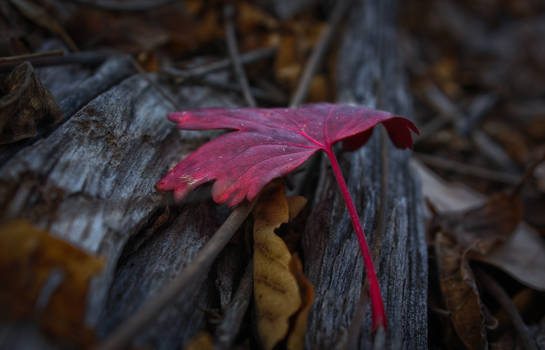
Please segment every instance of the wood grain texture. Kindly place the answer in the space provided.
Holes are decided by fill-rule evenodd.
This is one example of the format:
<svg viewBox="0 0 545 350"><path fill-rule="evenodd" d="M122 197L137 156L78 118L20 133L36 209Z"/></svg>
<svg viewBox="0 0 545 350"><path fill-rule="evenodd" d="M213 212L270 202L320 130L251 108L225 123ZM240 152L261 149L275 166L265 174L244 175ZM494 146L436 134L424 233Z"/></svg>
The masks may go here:
<svg viewBox="0 0 545 350"><path fill-rule="evenodd" d="M168 195L157 193L154 185L175 163L210 137L211 133L179 132L165 117L173 108L141 75L132 76L102 91L109 84L103 81L111 67L123 67L123 62L107 61L92 74L82 73L85 82L73 87L73 94L82 98L63 97L65 84L51 84L50 88L68 115L68 119L51 133L16 152L0 168L0 215L2 219L22 217L85 250L107 258L107 264L101 275L94 280L88 294L87 322L93 326L99 319L107 325L123 318L146 298L152 296L159 283L165 282L188 261L215 228L214 224L218 210L203 191L191 197L192 208L175 220L167 220L167 225L174 225L158 237L158 243L145 243L155 232L156 223L170 204ZM177 93L178 101L186 108L217 105L232 106L237 102L235 98L226 94L219 94L206 87L186 86ZM123 301L127 305L108 307L112 315L102 316L114 275L117 281L112 290L122 287L133 291ZM204 323L197 321L187 324L187 331L172 329L179 334L164 344L178 346ZM118 260L131 236L140 244L131 246L133 257L124 260L118 265ZM67 81L72 72L61 67L52 67L50 74L60 81ZM144 341L155 342L154 334L161 333L152 327L149 334L142 334ZM190 303L192 311L203 317L202 310L198 309L199 302ZM130 263L136 258L139 265L146 264L151 266L125 267L124 263ZM175 312L179 322L185 322L184 309ZM206 305L207 292L198 297ZM172 260L172 254L180 254L180 260ZM69 110L78 110L71 117ZM79 87L89 92L78 91ZM140 279L130 278L133 274ZM111 331L102 327L103 332ZM82 108L75 106L84 103ZM165 252L167 243L170 248Z"/></svg>
<svg viewBox="0 0 545 350"><path fill-rule="evenodd" d="M102 274L94 280L89 293L87 322L96 327L101 338L130 315L187 264L227 215L226 209L211 202L207 189L194 193L180 206L173 205L166 196L155 191L154 185L174 164L209 138L212 133L179 132L164 116L174 108L141 76L134 74L127 57L114 56L98 67L70 66L43 68L37 71L44 85L48 87L65 115L65 121L49 133L0 155L0 218L22 217L87 251L105 257L108 262ZM389 320L388 348L427 348L427 311L426 307L427 259L421 219L420 193L407 164L409 153L388 148L388 185L384 232L379 236L376 231L381 194L381 142L378 133L363 150L340 156L342 168L353 195L373 253ZM316 289L307 335L307 349L331 348L350 324L364 277L363 264L347 211L330 169L322 166L319 184L313 188L314 199L304 236L304 270ZM392 0L354 1L341 48L338 65L339 100L385 109L410 118L410 103L396 49L396 3ZM229 246L200 286L195 286L193 293L183 296L134 340L137 346L149 345L162 349L178 348L207 324L204 309L225 310L242 275L246 261L242 244ZM211 106L241 106L241 100L205 87L183 86L173 93L184 109ZM35 344L57 348L58 344L42 339L32 324L0 326L0 348L35 348ZM359 348L371 348L369 311L362 332Z"/></svg>
<svg viewBox="0 0 545 350"><path fill-rule="evenodd" d="M105 336L137 311L142 305L156 294L193 260L196 255L219 226L224 218L216 217L215 205L209 198L184 205L176 210L175 219L168 223L161 229L155 231L143 243L135 239L126 246L124 255L120 260L101 320L98 324L100 336ZM215 307L213 279L203 273L193 288L185 288L175 301L139 334L133 342L135 346L153 345L155 349L169 349L178 348L189 340L197 331L206 328L205 311Z"/></svg>
<svg viewBox="0 0 545 350"><path fill-rule="evenodd" d="M372 251L386 309L389 329L386 335L386 347L394 349L406 349L427 348L427 255L421 213L421 195L408 166L409 152L396 150L389 144L386 159L388 163L384 229L380 236L377 231L381 193L382 162L380 133L376 132L368 145L354 153L341 155L341 166L353 196ZM342 334L347 331L358 300L364 276L363 263L347 210L331 170L328 165L322 172L304 237L305 272L316 289L316 299L311 311L306 348L332 348ZM396 23L396 1L358 1L351 10L339 55L338 68L338 100L344 103L351 102L389 111L410 118L410 102L397 52ZM371 312L367 313L358 348L372 348L371 324Z"/></svg>

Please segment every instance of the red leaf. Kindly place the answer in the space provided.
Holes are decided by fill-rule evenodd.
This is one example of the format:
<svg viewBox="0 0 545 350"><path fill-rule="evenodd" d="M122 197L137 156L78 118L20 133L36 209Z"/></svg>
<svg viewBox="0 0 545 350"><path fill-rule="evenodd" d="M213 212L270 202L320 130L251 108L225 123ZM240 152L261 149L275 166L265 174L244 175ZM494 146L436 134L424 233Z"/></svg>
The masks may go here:
<svg viewBox="0 0 545 350"><path fill-rule="evenodd" d="M236 131L221 136L207 143L183 160L157 184L158 190L174 190L176 199L181 199L188 191L204 183L215 180L212 192L215 201L221 203L228 202L232 207L246 198L251 201L268 182L291 171L308 159L316 151L323 150L330 159L333 171L345 201L356 233L363 258L369 283L373 320L373 329L380 327L386 328L386 319L383 302L368 246L356 210L332 148L335 142L345 140L345 149L358 149L370 138L373 127L380 122L385 126L392 141L399 148L412 148L412 136L410 131L418 132L414 124L406 119L394 116L386 112L376 111L363 107L335 104L320 103L307 105L300 108L263 109L259 108L240 108L234 109L212 108L174 113L169 115L169 119L177 123L180 129L231 129Z"/></svg>
<svg viewBox="0 0 545 350"><path fill-rule="evenodd" d="M256 108L210 108L171 113L169 119L177 123L180 129L198 130L213 129L231 129L236 131L219 137L207 143L183 160L156 185L158 189L164 191L173 190L177 200L181 199L192 189L207 182L216 180L212 190L214 200L219 203L227 203L231 206L236 205L246 198L251 201L265 185L275 178L286 174L303 163L318 150L330 151L333 143L345 139L344 146L346 150L353 150L362 146L371 135L372 128L379 123L383 123L394 144L402 149L412 147L411 130L418 132L413 123L403 118L394 116L386 112L372 110L364 107L338 104L319 103L306 105L299 108L276 108L272 109Z"/></svg>

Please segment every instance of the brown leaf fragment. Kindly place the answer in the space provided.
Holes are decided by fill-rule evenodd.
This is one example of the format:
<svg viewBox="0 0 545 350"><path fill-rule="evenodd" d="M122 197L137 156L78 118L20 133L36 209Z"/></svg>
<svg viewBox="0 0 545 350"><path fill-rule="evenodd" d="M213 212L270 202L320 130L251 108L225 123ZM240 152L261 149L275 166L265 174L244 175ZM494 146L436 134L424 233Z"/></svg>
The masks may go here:
<svg viewBox="0 0 545 350"><path fill-rule="evenodd" d="M264 349L271 349L286 337L289 327L289 318L301 307L301 299L297 280L290 271L289 265L292 258L287 246L284 242L274 231L289 220L289 206L282 186L274 183L264 191L254 210L254 294L257 318L257 327L260 340Z"/></svg>
<svg viewBox="0 0 545 350"><path fill-rule="evenodd" d="M276 19L265 12L262 11L257 7L251 4L244 2L237 2L237 27L240 32L244 34L250 34L256 31L264 29L273 30L277 29L279 25L278 21Z"/></svg>
<svg viewBox="0 0 545 350"><path fill-rule="evenodd" d="M522 205L519 199L503 193L497 193L493 195L482 205L458 212L452 212L440 214L435 217L433 226L438 227L440 231L451 236L457 243L462 250L470 249L479 253L485 254L500 243L505 242L515 230L519 223L522 217Z"/></svg>
<svg viewBox="0 0 545 350"><path fill-rule="evenodd" d="M483 128L486 133L501 144L508 154L519 163L523 164L525 160L528 157L529 149L527 145L527 138L514 125L510 125L496 121L489 121L484 123Z"/></svg>
<svg viewBox="0 0 545 350"><path fill-rule="evenodd" d="M213 349L213 341L212 337L210 333L206 331L201 331L191 338L184 346L184 350L209 350Z"/></svg>
<svg viewBox="0 0 545 350"><path fill-rule="evenodd" d="M435 252L437 260L440 282L440 286L446 308L450 313L450 318L454 328L458 336L469 350L486 348L487 344L485 321L483 313L483 308L473 274L464 253L457 247L455 243L442 233L438 233L435 238Z"/></svg>
<svg viewBox="0 0 545 350"><path fill-rule="evenodd" d="M521 283L540 291L545 291L545 245L537 232L523 222L518 225L513 234L503 243L493 248L485 255L471 253L471 259L476 259L499 268ZM445 182L434 173L413 159L411 164L422 180L422 190L424 197L430 200L437 209L444 211L467 211L485 201L481 194L459 184Z"/></svg>
<svg viewBox="0 0 545 350"><path fill-rule="evenodd" d="M315 297L315 294L312 285L303 273L303 270L301 262L297 255L294 255L290 263L290 270L296 278L301 292L302 301L302 305L295 318L293 327L287 339L287 350L300 350L304 349L305 342L304 341L307 328L307 323L310 310Z"/></svg>
<svg viewBox="0 0 545 350"><path fill-rule="evenodd" d="M307 199L301 196L295 196L293 197L288 197L287 200L289 208L289 220L290 222L295 219L303 209L307 203Z"/></svg>
<svg viewBox="0 0 545 350"><path fill-rule="evenodd" d="M295 87L300 74L302 70L301 63L304 60L299 57L297 50L297 40L295 35L284 35L281 39L276 57L275 59L274 68L275 77L279 83L291 89Z"/></svg>
<svg viewBox="0 0 545 350"><path fill-rule="evenodd" d="M4 316L17 319L30 317L37 318L46 331L57 337L75 342L80 345L93 343L93 332L84 326L87 290L91 278L103 269L104 259L92 256L81 250L34 227L24 220L13 220L0 224L0 305Z"/></svg>
<svg viewBox="0 0 545 350"><path fill-rule="evenodd" d="M30 63L25 62L15 68L1 85L0 88L1 97L0 98L0 144L7 144L38 135L39 129L56 124L62 119L62 112L47 89L41 84Z"/></svg>
<svg viewBox="0 0 545 350"><path fill-rule="evenodd" d="M471 259L478 260L490 264L503 270L516 280L538 291L545 291L545 245L538 233L526 224L522 223L518 227L516 231L508 241L501 245L493 249L485 255L477 254L472 254Z"/></svg>
<svg viewBox="0 0 545 350"><path fill-rule="evenodd" d="M523 316L530 314L532 310L535 310L535 305L538 305L539 293L529 288L523 289L512 297L512 301L519 313ZM504 308L500 308L494 315L494 316L498 321L499 326L502 331L508 330L513 328L513 323L511 318Z"/></svg>
<svg viewBox="0 0 545 350"><path fill-rule="evenodd" d="M301 240L302 230L297 228L297 224L293 221L303 209L307 202L305 198L301 196L296 196L287 198L289 207L289 217L290 225L283 233L282 238L291 252L296 251L299 245Z"/></svg>

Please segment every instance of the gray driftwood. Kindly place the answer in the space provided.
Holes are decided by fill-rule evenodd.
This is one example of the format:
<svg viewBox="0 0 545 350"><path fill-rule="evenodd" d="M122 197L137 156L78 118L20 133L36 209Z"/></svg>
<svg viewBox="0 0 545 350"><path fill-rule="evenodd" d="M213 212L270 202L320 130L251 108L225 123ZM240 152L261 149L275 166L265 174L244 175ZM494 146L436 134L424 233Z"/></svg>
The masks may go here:
<svg viewBox="0 0 545 350"><path fill-rule="evenodd" d="M341 161L342 169L354 199L372 251L389 322L386 343L389 349L427 349L427 255L421 218L420 193L408 166L409 152L396 150L387 142L386 157L381 156L381 133L377 131L367 146L354 153L343 155ZM312 210L304 236L305 272L315 287L316 299L311 312L307 337L307 349L332 348L349 326L358 300L364 277L363 263L351 222L331 170L327 168L321 172ZM352 8L339 54L338 71L338 98L340 102L360 104L390 111L396 114L411 117L411 109L402 67L397 55L396 19L397 1L360 1ZM369 310L361 333L360 348L372 349L371 314ZM379 227L381 205L384 205L384 223L382 231ZM386 188L382 186L382 172L387 161Z"/></svg>
<svg viewBox="0 0 545 350"><path fill-rule="evenodd" d="M168 197L155 192L154 185L170 167L209 138L210 134L177 131L165 116L174 109L141 75L132 75L118 83L120 73L129 71L130 62L123 57L114 57L90 72L80 67L53 67L42 73L43 82L60 102L66 121L48 135L15 152L0 167L0 211L2 218L22 217L87 251L105 257L108 265L94 281L89 292L87 322L98 329L99 335L108 333L164 284L189 261L219 225L226 214L206 196L196 193L182 206L169 211ZM154 345L163 349L178 347L205 325L203 309L212 308L209 296L214 286L208 279L196 297L185 299L160 316L156 326L151 326L136 339L136 343ZM240 104L236 97L218 93L206 87L185 86L176 96L183 108ZM0 342L0 348L19 347L35 342L35 332L26 338L26 330L9 325Z"/></svg>
<svg viewBox="0 0 545 350"><path fill-rule="evenodd" d="M22 217L87 251L107 258L106 268L92 283L89 293L87 321L103 338L128 317L187 264L229 213L226 208L213 204L206 190L195 193L182 205L173 205L166 196L155 192L154 185L171 166L210 137L209 133L179 132L164 116L174 108L140 75L136 75L126 57L116 55L98 67L64 66L37 69L44 85L49 88L64 114L64 122L51 132L12 149L8 155L0 158L0 214L1 218ZM420 194L406 163L410 154L387 147L385 158L381 156L381 134L377 132L368 145L359 152L341 155L341 162L374 254L389 321L386 343L391 349L427 347L426 288L427 282L426 253L420 214ZM364 279L363 264L350 221L331 171L322 163L317 189L310 197L314 199L307 221L303 247L305 271L316 289L316 300L312 309L307 336L307 349L333 348L349 327ZM385 109L410 117L410 104L396 48L396 5L394 1L354 1L339 55L339 101L356 103ZM229 245L203 283L192 294L174 303L134 340L135 345L166 349L179 348L229 306L248 262L243 243ZM204 87L184 86L173 92L182 108L242 105L239 98ZM58 343L47 344L32 325L0 324L0 348L58 348ZM371 348L370 312L366 312L359 348ZM388 163L387 190L381 185L384 159ZM378 230L380 208L384 204L384 229Z"/></svg>

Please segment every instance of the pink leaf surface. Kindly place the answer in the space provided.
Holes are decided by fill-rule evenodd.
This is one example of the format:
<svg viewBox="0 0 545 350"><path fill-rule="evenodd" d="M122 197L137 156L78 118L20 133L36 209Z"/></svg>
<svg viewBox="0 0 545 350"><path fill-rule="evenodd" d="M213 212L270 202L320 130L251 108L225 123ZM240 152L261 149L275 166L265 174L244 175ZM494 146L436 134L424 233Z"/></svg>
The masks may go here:
<svg viewBox="0 0 545 350"><path fill-rule="evenodd" d="M157 189L165 191L173 190L176 198L180 199L192 189L202 184L215 180L212 191L214 200L219 203L227 203L233 207L246 198L251 201L268 182L293 170L304 162L317 151L322 150L327 154L351 218L362 254L369 283L374 330L380 327L386 328L386 317L382 298L368 246L351 196L332 148L333 143L342 140L345 150L354 150L362 146L370 137L374 126L380 123L384 125L393 143L400 148L412 148L412 131L418 132L413 123L404 118L394 116L389 113L351 105L319 103L306 105L299 108L277 108L273 109L255 108L210 108L173 113L168 116L170 120L177 123L179 128L192 130L225 129L236 130L208 142L183 160L157 184Z"/></svg>
<svg viewBox="0 0 545 350"><path fill-rule="evenodd" d="M183 198L189 191L206 182L215 181L212 190L214 201L234 206L247 198L250 202L268 182L277 177L287 174L306 161L311 155L320 150L329 151L335 142L345 139L345 149L354 150L363 145L371 135L373 127L379 123L383 123L395 145L401 148L408 148L413 145L410 130L417 131L416 127L406 119L394 116L386 112L372 110L364 107L338 104L319 103L306 105L299 108L276 108L272 109L258 108L209 108L171 113L168 119L177 123L178 128L190 130L229 129L236 131L221 136L207 143L184 159L157 184L158 189L164 191L173 190L177 200Z"/></svg>

